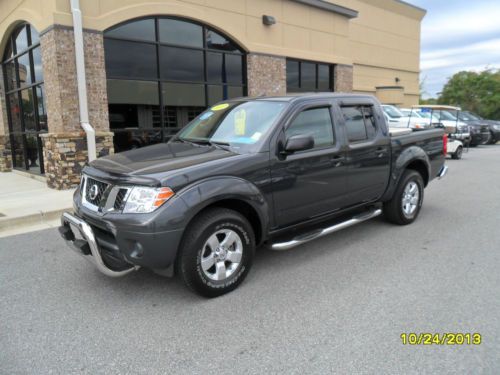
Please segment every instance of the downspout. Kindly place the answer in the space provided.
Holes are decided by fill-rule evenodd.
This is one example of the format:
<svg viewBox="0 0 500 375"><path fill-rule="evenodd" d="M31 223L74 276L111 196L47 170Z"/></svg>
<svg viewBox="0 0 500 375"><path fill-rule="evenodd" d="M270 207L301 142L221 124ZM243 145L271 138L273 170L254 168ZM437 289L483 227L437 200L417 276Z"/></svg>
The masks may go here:
<svg viewBox="0 0 500 375"><path fill-rule="evenodd" d="M80 118L80 124L86 134L88 153L88 161L90 162L96 159L96 147L95 132L94 128L90 125L89 120L87 96L85 69L83 35L82 16L79 4L79 0L70 0L73 19L73 23L75 46L76 69Z"/></svg>

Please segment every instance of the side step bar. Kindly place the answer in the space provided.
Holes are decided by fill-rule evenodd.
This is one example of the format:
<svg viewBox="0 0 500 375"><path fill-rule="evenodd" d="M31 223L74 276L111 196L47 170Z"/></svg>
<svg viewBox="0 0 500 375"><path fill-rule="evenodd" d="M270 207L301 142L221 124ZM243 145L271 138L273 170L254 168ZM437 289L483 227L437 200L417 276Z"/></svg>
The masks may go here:
<svg viewBox="0 0 500 375"><path fill-rule="evenodd" d="M292 248L324 236L341 230L374 218L382 214L382 209L376 209L371 211L357 215L348 220L326 228L317 230L303 235L300 235L289 241L285 242L275 243L271 245L271 250L280 251L288 250Z"/></svg>

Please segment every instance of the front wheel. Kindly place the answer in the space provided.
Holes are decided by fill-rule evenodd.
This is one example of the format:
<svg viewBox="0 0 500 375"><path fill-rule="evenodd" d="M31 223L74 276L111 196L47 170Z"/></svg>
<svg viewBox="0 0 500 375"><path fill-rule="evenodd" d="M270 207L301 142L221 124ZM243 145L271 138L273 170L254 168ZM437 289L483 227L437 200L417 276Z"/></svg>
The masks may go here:
<svg viewBox="0 0 500 375"><path fill-rule="evenodd" d="M418 216L422 205L424 194L424 183L421 175L417 172L413 170L407 170L402 177L391 200L385 203L384 204L384 214L387 220L398 225L406 225L412 223Z"/></svg>
<svg viewBox="0 0 500 375"><path fill-rule="evenodd" d="M463 149L460 145L455 152L455 153L452 154L452 159L458 160L462 158L463 150Z"/></svg>
<svg viewBox="0 0 500 375"><path fill-rule="evenodd" d="M253 230L247 219L237 212L223 208L213 208L201 213L189 226L185 233L184 237L176 263L177 272L188 287L197 293L206 297L216 297L234 290L245 278L251 267L255 251L255 240Z"/></svg>

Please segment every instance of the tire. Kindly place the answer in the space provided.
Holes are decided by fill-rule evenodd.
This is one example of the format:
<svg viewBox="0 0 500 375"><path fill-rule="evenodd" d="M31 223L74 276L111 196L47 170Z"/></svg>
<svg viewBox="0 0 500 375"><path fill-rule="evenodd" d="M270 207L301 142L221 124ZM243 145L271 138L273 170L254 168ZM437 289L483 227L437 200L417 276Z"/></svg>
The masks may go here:
<svg viewBox="0 0 500 375"><path fill-rule="evenodd" d="M384 214L387 220L395 224L402 225L411 224L417 218L421 208L424 196L424 184L422 176L417 172L413 170L406 170L403 174L391 200L385 203L384 204ZM417 199L410 202L409 197L405 197L406 193L410 194L413 194L413 198ZM416 187L418 192L418 196L415 195L414 191L412 192L412 186ZM403 205L403 199L406 199L407 204ZM413 211L409 209L413 207Z"/></svg>
<svg viewBox="0 0 500 375"><path fill-rule="evenodd" d="M463 147L459 146L455 152L455 153L452 154L452 159L458 160L462 158L463 151Z"/></svg>
<svg viewBox="0 0 500 375"><path fill-rule="evenodd" d="M493 145L497 143L495 136L493 133L492 131L489 139L487 143L485 144L489 145Z"/></svg>
<svg viewBox="0 0 500 375"><path fill-rule="evenodd" d="M229 209L221 208L213 208L201 213L187 228L176 261L176 270L187 287L200 295L211 298L225 294L233 290L242 283L251 268L255 252L255 239L253 230L247 219L237 212Z"/></svg>

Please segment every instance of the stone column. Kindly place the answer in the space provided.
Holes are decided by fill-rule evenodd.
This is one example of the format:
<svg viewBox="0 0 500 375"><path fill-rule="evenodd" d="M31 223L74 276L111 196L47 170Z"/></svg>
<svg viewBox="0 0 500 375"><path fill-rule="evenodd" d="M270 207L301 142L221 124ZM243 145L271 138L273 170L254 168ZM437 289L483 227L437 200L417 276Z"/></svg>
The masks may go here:
<svg viewBox="0 0 500 375"><path fill-rule="evenodd" d="M334 81L333 86L335 92L346 92L348 93L353 91L353 65L348 65L338 64L334 66Z"/></svg>
<svg viewBox="0 0 500 375"><path fill-rule="evenodd" d="M70 188L78 184L80 177L80 172L87 159L87 152L86 137L79 123L79 108L73 31L71 27L56 25L43 32L40 38L45 87L48 122L48 133L41 136L44 146L44 163L48 187L60 189ZM101 32L84 30L84 39L85 61L89 115L90 122L96 131L97 156L113 153L112 134L109 129L103 37Z"/></svg>
<svg viewBox="0 0 500 375"><path fill-rule="evenodd" d="M275 95L286 95L286 59L282 57L258 54L247 54L247 61L248 96Z"/></svg>

